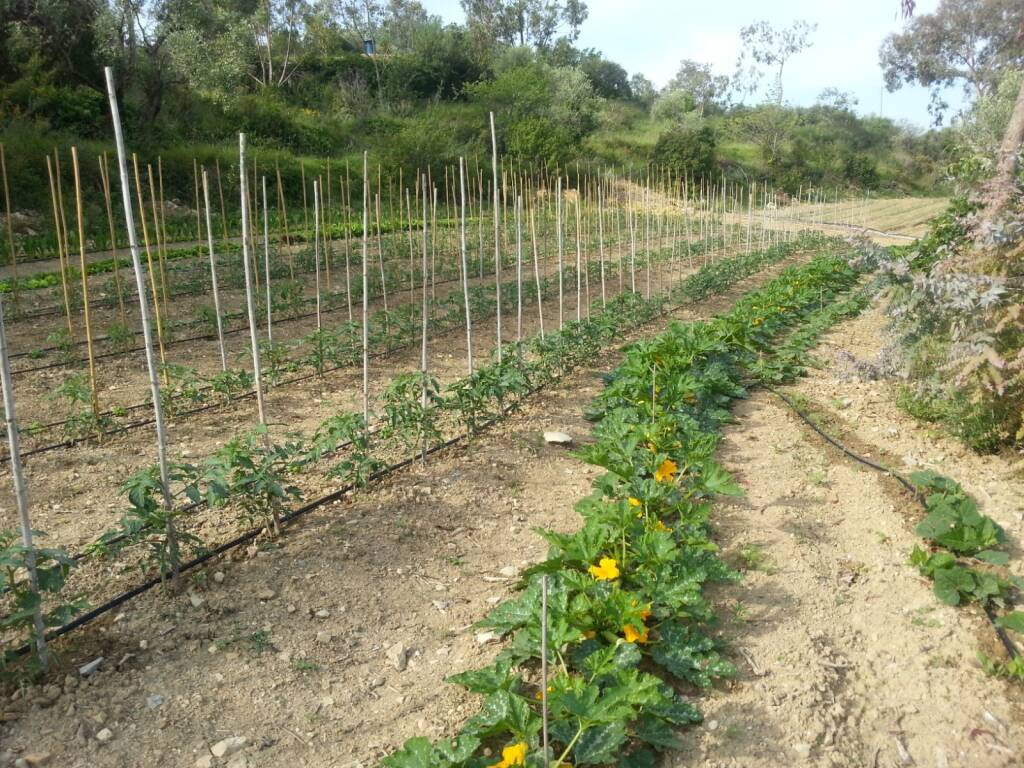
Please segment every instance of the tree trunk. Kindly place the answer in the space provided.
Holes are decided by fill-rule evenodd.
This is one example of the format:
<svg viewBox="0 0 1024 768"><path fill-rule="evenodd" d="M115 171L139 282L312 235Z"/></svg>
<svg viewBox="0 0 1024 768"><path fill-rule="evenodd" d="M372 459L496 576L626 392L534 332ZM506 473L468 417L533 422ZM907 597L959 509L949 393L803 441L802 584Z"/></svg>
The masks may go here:
<svg viewBox="0 0 1024 768"><path fill-rule="evenodd" d="M1016 176L1021 152L1024 147L1024 82L1023 80L998 153L995 173L989 184L987 196L987 205L982 218L985 222L996 222L1004 213L1013 200L1017 190Z"/></svg>

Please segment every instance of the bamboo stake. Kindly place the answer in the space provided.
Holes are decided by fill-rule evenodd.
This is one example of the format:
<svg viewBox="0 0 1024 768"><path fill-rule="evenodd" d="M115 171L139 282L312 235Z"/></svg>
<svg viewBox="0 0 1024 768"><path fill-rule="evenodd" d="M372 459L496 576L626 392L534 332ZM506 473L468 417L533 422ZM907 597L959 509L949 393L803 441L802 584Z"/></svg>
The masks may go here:
<svg viewBox="0 0 1024 768"><path fill-rule="evenodd" d="M99 160L100 171L109 230L111 241L111 249L113 258L115 286L117 291L121 324L127 327L127 320L116 241L116 233L112 208L110 179L106 153L104 152Z"/></svg>
<svg viewBox="0 0 1024 768"><path fill-rule="evenodd" d="M295 281L294 258L294 254L291 248L290 237L288 227L288 219L286 201L284 193L282 180L279 167L275 165L279 204L279 208L281 212L281 219L284 230L284 234L285 246L288 253L289 260L290 280Z"/></svg>
<svg viewBox="0 0 1024 768"><path fill-rule="evenodd" d="M516 287L517 309L517 354L521 355L522 331L522 197L517 195L514 213L515 217L516 257Z"/></svg>
<svg viewBox="0 0 1024 768"><path fill-rule="evenodd" d="M469 294L466 234L466 200L465 177L464 158L460 156L459 176L461 205L460 218L460 249L461 253L463 288L466 322L467 346L467 363L468 373L471 377L473 373L472 328Z"/></svg>
<svg viewBox="0 0 1024 768"><path fill-rule="evenodd" d="M157 225L157 247L161 281L161 289L163 297L163 316L169 320L170 316L168 309L168 292L166 270L167 242L166 222L165 217L166 209L164 195L164 187L162 173L162 158L158 155L159 197L159 221ZM152 173L147 164L147 172L150 176L151 194L152 194Z"/></svg>
<svg viewBox="0 0 1024 768"><path fill-rule="evenodd" d="M155 318L161 366L166 365L166 361L163 342L160 303L155 280L155 274L146 220L145 208L143 202L141 184L137 156L133 153L132 157L135 179L135 183L140 214L140 220L146 252L148 271L153 301L154 316Z"/></svg>
<svg viewBox="0 0 1024 768"><path fill-rule="evenodd" d="M28 494L22 466L20 448L20 436L18 428L12 378L8 353L2 298L0 298L0 375L2 383L4 410L13 482L20 525L22 544L25 549L24 558L31 591L39 598L32 611L34 641L41 666L44 670L49 667L50 656L47 644L41 606L42 605L29 508Z"/></svg>
<svg viewBox="0 0 1024 768"><path fill-rule="evenodd" d="M12 215L9 188L6 167L4 144L0 142L0 172L2 176L6 216L6 224L9 253L12 267L13 295L15 313L18 307L19 287L17 254L14 241Z"/></svg>
<svg viewBox="0 0 1024 768"><path fill-rule="evenodd" d="M215 165L220 206L223 237L224 241L228 240L229 236L224 194L223 189L219 164L219 158L215 158Z"/></svg>
<svg viewBox="0 0 1024 768"><path fill-rule="evenodd" d="M263 219L264 229L264 262L266 301L267 324L267 339L272 343L272 303L269 235L269 212L267 198L267 180L265 175L262 175L262 184Z"/></svg>
<svg viewBox="0 0 1024 768"><path fill-rule="evenodd" d="M97 431L97 437L101 437L99 401L94 353L88 285L88 274L86 262L86 254L80 171L77 148L73 146L71 152L75 192L76 215L78 234L81 277L83 296L83 308L90 382L91 390L91 402L94 420Z"/></svg>
<svg viewBox="0 0 1024 768"><path fill-rule="evenodd" d="M136 236L124 142L114 84L112 67L104 67L105 76L116 143L125 220L136 283L144 341L144 345L154 413L157 442L162 499L166 515L166 531L173 575L176 579L179 571L179 558L177 537L171 512L172 504L167 459L166 437L159 381L153 352L152 333L142 269ZM140 212L145 210L140 206Z"/></svg>
<svg viewBox="0 0 1024 768"><path fill-rule="evenodd" d="M559 331L564 329L564 249L562 210L562 178L559 173L556 183L556 227L559 301L558 300L559 316Z"/></svg>
<svg viewBox="0 0 1024 768"><path fill-rule="evenodd" d="M385 333L385 346L389 349L390 334L389 332L390 328L387 297L386 279L383 254L383 247L381 229L381 197L379 189L379 174L378 177L378 191L375 197L375 212L377 235L378 258L381 281L382 301L384 315Z"/></svg>
<svg viewBox="0 0 1024 768"><path fill-rule="evenodd" d="M368 152L364 151L363 164L363 206L362 229L362 338L363 364L363 413L367 439L369 438L369 362L368 339L368 217L369 200Z"/></svg>
<svg viewBox="0 0 1024 768"><path fill-rule="evenodd" d="M202 180L203 196L205 204L207 241L209 256L211 279L219 349L222 367L222 371L227 371L227 362L222 322L222 318L216 269L213 235L209 199L209 193L207 172L204 167L202 171Z"/></svg>
<svg viewBox="0 0 1024 768"><path fill-rule="evenodd" d="M582 251L581 228L581 215L579 193L577 188L577 195L575 204L576 238L576 280L577 284L576 289L576 319L578 323L582 318Z"/></svg>
<svg viewBox="0 0 1024 768"><path fill-rule="evenodd" d="M489 114L492 145L492 156L494 236L496 304L496 322L497 360L500 365L502 361L501 301L501 269L500 246L501 233L500 228L500 191L498 185L498 169L497 148L494 113Z"/></svg>
<svg viewBox="0 0 1024 768"><path fill-rule="evenodd" d="M345 184L343 189L343 193L345 200L345 269L346 293L348 316L348 322L353 323L353 314L351 288L350 262L352 229L351 224L351 190L348 161L346 160Z"/></svg>
<svg viewBox="0 0 1024 768"><path fill-rule="evenodd" d="M69 287L65 261L63 242L60 229L60 214L58 208L58 201L53 170L51 163L51 159L48 154L46 159L55 224L55 230L59 264L63 294L65 314L68 330L69 338L73 338L74 333L71 318Z"/></svg>
<svg viewBox="0 0 1024 768"><path fill-rule="evenodd" d="M267 426L262 383L260 354L255 313L251 267L250 239L251 235L247 169L246 158L246 137L244 133L239 133L239 164L240 196L242 224L242 255L246 294L247 311L249 326L259 424L265 430ZM275 530L277 527L277 521L275 512ZM265 434L266 438L269 444L269 434Z"/></svg>
<svg viewBox="0 0 1024 768"><path fill-rule="evenodd" d="M422 178L423 194L423 238L422 261L422 290L421 295L422 299L421 316L422 329L421 346L421 407L425 409L427 405L428 338L428 323L427 274L428 240L427 215L428 176L423 174ZM426 462L426 440L424 439L421 455L421 461Z"/></svg>
<svg viewBox="0 0 1024 768"><path fill-rule="evenodd" d="M194 182L194 192L196 215L197 236L196 241L201 243L202 239L201 208L200 210L200 188L199 171L197 159L194 156L193 160Z"/></svg>
<svg viewBox="0 0 1024 768"><path fill-rule="evenodd" d="M158 208L151 165L147 164L147 176L150 189L152 211L154 219L154 231L157 242L157 254L160 278L160 294L153 300L159 305L162 295L163 316L168 318L167 306L168 296L165 265L161 234L161 219ZM163 207L163 196L161 191L160 200L160 206ZM161 178L161 190L162 188L162 176ZM162 332L158 335L162 338Z"/></svg>
<svg viewBox="0 0 1024 768"><path fill-rule="evenodd" d="M533 250L533 260L537 297L537 303L540 337L543 342L545 333L544 328L543 305L543 299L541 289L540 269L535 219L532 204L528 212L530 223L532 248Z"/></svg>
<svg viewBox="0 0 1024 768"><path fill-rule="evenodd" d="M314 253L315 275L316 307L316 322L318 331L322 330L321 303L320 258L319 246L320 232L320 199L318 181L314 178L313 185L314 209Z"/></svg>
<svg viewBox="0 0 1024 768"><path fill-rule="evenodd" d="M602 312L607 309L606 292L605 259L604 232L603 181L599 179L597 187L598 193L598 214L599 248L601 289Z"/></svg>

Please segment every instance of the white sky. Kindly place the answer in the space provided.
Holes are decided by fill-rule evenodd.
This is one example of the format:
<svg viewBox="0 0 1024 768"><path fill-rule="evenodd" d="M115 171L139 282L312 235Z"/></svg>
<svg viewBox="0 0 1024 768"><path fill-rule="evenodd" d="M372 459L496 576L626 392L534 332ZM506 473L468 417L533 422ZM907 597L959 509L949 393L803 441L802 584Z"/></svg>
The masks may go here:
<svg viewBox="0 0 1024 768"><path fill-rule="evenodd" d="M672 77L681 59L688 58L712 64L718 74L732 75L740 48L739 28L762 18L781 28L800 18L818 24L811 48L790 61L783 82L786 101L807 106L829 85L854 94L859 101L858 112L877 115L883 81L878 61L878 48L886 35L903 27L898 0L781 0L772 3L750 0L588 0L589 14L576 45L595 48L633 73L642 72L660 87ZM906 87L894 93L881 94L881 111L884 116L925 127L931 122L927 112L928 92L921 87ZM459 0L421 0L427 9L448 21L465 21ZM928 13L938 5L938 0L918 0L917 14ZM956 88L945 97L955 109L961 103L961 92Z"/></svg>

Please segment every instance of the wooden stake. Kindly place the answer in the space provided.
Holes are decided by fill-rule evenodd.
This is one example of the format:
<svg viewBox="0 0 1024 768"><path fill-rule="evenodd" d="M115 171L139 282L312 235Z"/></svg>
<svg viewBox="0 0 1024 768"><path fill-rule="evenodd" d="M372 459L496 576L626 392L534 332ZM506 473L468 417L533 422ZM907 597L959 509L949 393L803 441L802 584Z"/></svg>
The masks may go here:
<svg viewBox="0 0 1024 768"><path fill-rule="evenodd" d="M542 295L537 238L534 212L532 204L528 212L530 221L531 237L533 256L533 261L536 287L539 328L540 337L543 342L544 338L543 297Z"/></svg>
<svg viewBox="0 0 1024 768"><path fill-rule="evenodd" d="M321 303L320 258L319 248L320 230L320 199L318 181L314 178L313 185L314 209L314 252L315 274L316 308L316 322L318 331L322 330Z"/></svg>
<svg viewBox="0 0 1024 768"><path fill-rule="evenodd" d="M166 437L159 381L153 352L152 335L144 280L135 230L125 149L114 83L113 69L105 66L105 75L117 150L126 227L132 259L137 291L154 415L157 439L158 459L163 504L167 514L166 529L173 576L177 578L180 562L176 532L171 514L172 504L167 459ZM140 206L140 212L145 210Z"/></svg>
<svg viewBox="0 0 1024 768"><path fill-rule="evenodd" d="M148 272L153 300L153 304L161 366L166 364L163 341L160 306L159 296L155 280L155 273L146 223L146 216L143 201L137 156L133 153L132 157L135 179L136 190L147 260Z"/></svg>
<svg viewBox="0 0 1024 768"><path fill-rule="evenodd" d="M97 438L101 436L101 429L99 425L99 418L100 414L91 322L91 317L88 286L88 274L86 260L86 254L80 171L78 158L77 147L72 146L71 151L75 192L76 212L79 246L80 264L83 299L83 308L86 337L87 352L92 400L92 409L97 431Z"/></svg>
<svg viewBox="0 0 1024 768"><path fill-rule="evenodd" d="M246 137L244 133L239 133L239 168L241 215L242 219L242 255L246 294L246 299L254 373L259 424L266 430L266 419L261 374L261 366L251 271L251 256L250 249L251 237L247 166L246 159Z"/></svg>
<svg viewBox="0 0 1024 768"><path fill-rule="evenodd" d="M471 377L474 371L472 345L472 329L468 280L467 248L466 239L466 199L464 159L460 156L459 176L461 205L460 209L460 244L464 301L466 321L467 349L467 363L468 373Z"/></svg>
<svg viewBox="0 0 1024 768"><path fill-rule="evenodd" d="M501 270L500 243L501 238L500 221L500 198L496 136L494 115L492 111L489 115L492 145L493 205L494 229L495 276L496 298L496 327L497 349L497 360L500 365L502 361L501 297Z"/></svg>
<svg viewBox="0 0 1024 768"><path fill-rule="evenodd" d="M59 265L63 292L64 306L69 338L73 338L74 334L71 317L69 289L65 258L64 246L61 234L60 215L58 207L58 201L53 169L51 163L51 159L48 154L46 159L55 224L55 230Z"/></svg>
<svg viewBox="0 0 1024 768"><path fill-rule="evenodd" d="M362 229L362 339L363 365L363 410L364 422L367 432L365 436L369 437L369 363L368 340L368 220L369 198L368 152L364 151L363 164L363 206Z"/></svg>
<svg viewBox="0 0 1024 768"><path fill-rule="evenodd" d="M219 349L222 366L222 371L227 371L227 362L222 322L222 317L217 276L209 198L208 177L205 167L202 171L202 180L203 196L205 204L207 241L210 267L212 291L213 296Z"/></svg>
<svg viewBox="0 0 1024 768"><path fill-rule="evenodd" d="M4 320L2 296L0 298L0 370L5 418L16 503L18 509L22 544L25 549L24 558L31 591L39 598L32 611L33 639L40 664L44 670L48 668L50 660L41 608L42 603L33 540L33 531L30 519L27 489L21 461L20 441Z"/></svg>
<svg viewBox="0 0 1024 768"><path fill-rule="evenodd" d="M99 160L100 172L111 243L111 250L113 259L115 284L118 298L120 316L122 325L127 327L127 320L116 241L116 233L112 208L110 179L106 153L104 152Z"/></svg>
<svg viewBox="0 0 1024 768"><path fill-rule="evenodd" d="M269 212L267 198L267 180L265 175L261 177L262 181L263 220L264 228L264 263L267 321L267 339L272 343L272 302L270 256L269 239Z"/></svg>
<svg viewBox="0 0 1024 768"><path fill-rule="evenodd" d="M11 205L6 166L4 145L0 142L0 172L2 176L5 205L9 255L12 267L13 296L15 311L17 312L19 292L18 265L17 256L13 233L13 227Z"/></svg>

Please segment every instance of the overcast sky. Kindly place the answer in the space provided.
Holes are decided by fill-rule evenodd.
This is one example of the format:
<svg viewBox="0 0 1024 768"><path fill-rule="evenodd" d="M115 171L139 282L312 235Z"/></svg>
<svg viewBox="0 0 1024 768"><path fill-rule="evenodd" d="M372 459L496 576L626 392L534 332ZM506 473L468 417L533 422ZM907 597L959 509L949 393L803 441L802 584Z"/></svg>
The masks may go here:
<svg viewBox="0 0 1024 768"><path fill-rule="evenodd" d="M927 107L930 94L921 87L905 87L895 93L881 94L883 81L878 61L878 48L886 35L903 27L898 0L777 0L769 4L759 0L586 0L590 11L577 45L597 49L632 73L641 72L661 87L673 76L681 59L688 58L712 64L718 73L732 75L739 51L739 28L749 22L766 19L778 28L800 18L819 25L812 36L813 46L789 62L783 83L786 102L808 106L824 88L832 86L854 94L859 103L856 110L865 114L879 114L925 127L930 123ZM427 9L449 21L465 21L459 0L421 0ZM928 13L938 5L938 0L917 0L917 14ZM954 89L945 97L954 108L960 105L960 89Z"/></svg>

